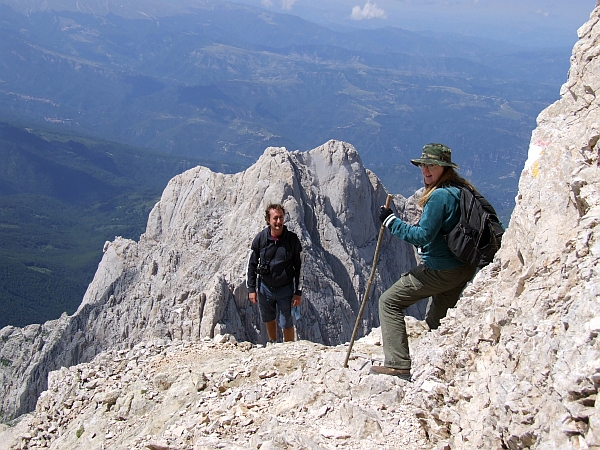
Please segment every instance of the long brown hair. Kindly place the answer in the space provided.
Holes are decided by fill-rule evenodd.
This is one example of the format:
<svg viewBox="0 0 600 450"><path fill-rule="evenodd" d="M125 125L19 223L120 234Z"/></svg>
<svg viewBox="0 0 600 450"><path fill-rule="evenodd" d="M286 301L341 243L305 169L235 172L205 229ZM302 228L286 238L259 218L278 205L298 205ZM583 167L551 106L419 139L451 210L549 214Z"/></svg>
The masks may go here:
<svg viewBox="0 0 600 450"><path fill-rule="evenodd" d="M444 171L440 177L436 182L426 186L424 194L419 198L418 202L419 206L423 207L427 202L430 196L435 189L444 185L455 183L462 184L473 189L475 188L470 182L458 175L454 168L448 166L444 166Z"/></svg>

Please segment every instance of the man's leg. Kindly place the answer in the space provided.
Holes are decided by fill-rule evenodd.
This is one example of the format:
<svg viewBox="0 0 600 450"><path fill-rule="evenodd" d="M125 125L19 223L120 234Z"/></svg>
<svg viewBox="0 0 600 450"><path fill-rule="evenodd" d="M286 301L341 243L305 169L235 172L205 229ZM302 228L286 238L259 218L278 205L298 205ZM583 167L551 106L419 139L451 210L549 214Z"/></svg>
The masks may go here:
<svg viewBox="0 0 600 450"><path fill-rule="evenodd" d="M294 326L291 326L291 327L283 329L284 342L293 342L295 339L295 331Z"/></svg>
<svg viewBox="0 0 600 450"><path fill-rule="evenodd" d="M272 293L262 282L257 293L259 307L261 318L265 325L269 342L270 341L277 341L277 336L276 307L276 303L272 296Z"/></svg>
<svg viewBox="0 0 600 450"><path fill-rule="evenodd" d="M295 341L295 333L291 313L291 305L294 291L292 283L290 285L280 288L273 292L273 295L277 304L278 325L283 329L283 338L284 342Z"/></svg>
<svg viewBox="0 0 600 450"><path fill-rule="evenodd" d="M275 319L273 320L265 323L267 333L269 341L276 341L277 339L277 323Z"/></svg>

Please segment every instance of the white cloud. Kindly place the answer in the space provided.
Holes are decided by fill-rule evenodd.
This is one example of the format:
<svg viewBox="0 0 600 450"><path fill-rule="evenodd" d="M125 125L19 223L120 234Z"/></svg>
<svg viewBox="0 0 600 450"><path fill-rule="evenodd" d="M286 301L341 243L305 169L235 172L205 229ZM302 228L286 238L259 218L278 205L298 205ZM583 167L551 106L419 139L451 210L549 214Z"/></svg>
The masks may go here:
<svg viewBox="0 0 600 450"><path fill-rule="evenodd" d="M377 6L376 4L372 3L368 0L364 7L361 10L360 6L354 6L352 9L351 18L354 20L372 19L375 18L386 19L387 15L385 11Z"/></svg>
<svg viewBox="0 0 600 450"><path fill-rule="evenodd" d="M262 0L261 2L263 6L268 7L272 7L273 5L272 1L270 0Z"/></svg>
<svg viewBox="0 0 600 450"><path fill-rule="evenodd" d="M296 1L297 0L282 0L282 9L287 10L291 10L292 8L292 7Z"/></svg>

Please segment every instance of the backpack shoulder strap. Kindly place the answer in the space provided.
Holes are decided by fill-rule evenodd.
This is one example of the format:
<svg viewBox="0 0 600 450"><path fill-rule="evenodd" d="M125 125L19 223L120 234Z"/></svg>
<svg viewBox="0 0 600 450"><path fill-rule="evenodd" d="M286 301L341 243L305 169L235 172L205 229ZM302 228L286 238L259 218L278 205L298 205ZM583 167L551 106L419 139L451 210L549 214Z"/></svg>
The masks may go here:
<svg viewBox="0 0 600 450"><path fill-rule="evenodd" d="M267 253L267 249L269 248L269 242L268 237L270 234L268 226L266 229L264 229L259 240L259 246L260 250L259 254L260 260L269 265L275 256L277 251L277 244L272 245L273 248ZM289 244L286 244L287 238L282 238L281 243L285 246Z"/></svg>
<svg viewBox="0 0 600 450"><path fill-rule="evenodd" d="M263 229L260 234L259 239L259 249L261 250L265 248L267 243L267 238L265 232L265 230Z"/></svg>
<svg viewBox="0 0 600 450"><path fill-rule="evenodd" d="M267 237L265 229L264 229L260 232L259 237L259 257L261 261L265 261L265 252L267 245Z"/></svg>
<svg viewBox="0 0 600 450"><path fill-rule="evenodd" d="M453 190L449 189L446 190L451 194L449 195L451 195L456 198L456 200L460 202L462 195L462 190L464 186L458 183L449 183L442 186L444 188L453 187L458 189L458 195L457 197Z"/></svg>
<svg viewBox="0 0 600 450"><path fill-rule="evenodd" d="M300 242L300 240L297 234L296 233L289 230L288 229L287 235L288 233L287 239L292 249L295 249L298 245Z"/></svg>
<svg viewBox="0 0 600 450"><path fill-rule="evenodd" d="M485 212L497 219L497 214L494 208L488 200L474 188L473 188L468 185L457 182L450 182L449 185L455 186L461 190L461 198L463 198L462 192L470 193L473 198L479 203Z"/></svg>

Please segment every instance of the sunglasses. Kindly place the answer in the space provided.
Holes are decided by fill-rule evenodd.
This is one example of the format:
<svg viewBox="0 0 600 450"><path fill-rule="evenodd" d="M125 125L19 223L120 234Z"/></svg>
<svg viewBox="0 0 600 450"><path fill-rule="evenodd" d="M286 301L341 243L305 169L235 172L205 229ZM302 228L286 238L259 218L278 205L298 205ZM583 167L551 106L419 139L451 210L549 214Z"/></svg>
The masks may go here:
<svg viewBox="0 0 600 450"><path fill-rule="evenodd" d="M440 165L432 164L419 164L418 167L422 169L425 169L430 170L434 167L438 166Z"/></svg>

